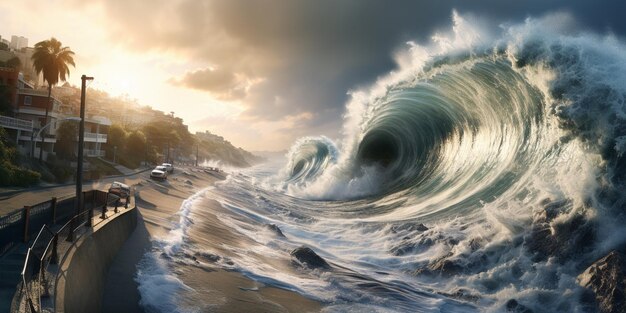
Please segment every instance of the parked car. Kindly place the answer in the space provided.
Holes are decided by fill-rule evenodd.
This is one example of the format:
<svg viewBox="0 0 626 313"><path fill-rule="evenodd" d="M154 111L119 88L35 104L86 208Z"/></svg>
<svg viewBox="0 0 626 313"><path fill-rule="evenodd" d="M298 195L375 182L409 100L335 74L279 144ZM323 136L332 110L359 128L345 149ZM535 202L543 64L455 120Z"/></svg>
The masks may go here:
<svg viewBox="0 0 626 313"><path fill-rule="evenodd" d="M167 168L163 166L157 166L150 174L150 178L154 179L158 179L163 180L167 179L168 173Z"/></svg>
<svg viewBox="0 0 626 313"><path fill-rule="evenodd" d="M172 173L174 169L173 165L170 163L164 163L160 166L162 166L166 167L168 173Z"/></svg>
<svg viewBox="0 0 626 313"><path fill-rule="evenodd" d="M117 196L122 199L128 198L130 194L130 187L127 185L120 182L113 182L110 187L108 192Z"/></svg>

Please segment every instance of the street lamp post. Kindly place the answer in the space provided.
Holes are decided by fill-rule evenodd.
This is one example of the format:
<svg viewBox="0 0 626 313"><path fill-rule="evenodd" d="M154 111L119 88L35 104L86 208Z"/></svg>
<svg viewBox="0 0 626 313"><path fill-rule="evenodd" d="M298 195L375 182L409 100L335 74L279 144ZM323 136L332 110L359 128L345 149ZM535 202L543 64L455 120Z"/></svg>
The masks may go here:
<svg viewBox="0 0 626 313"><path fill-rule="evenodd" d="M77 167L76 184L76 214L80 214L83 207L83 195L82 191L83 169L83 161L84 139L84 131L85 109L85 105L86 83L87 80L93 80L93 77L88 77L85 75L81 75L81 91L80 114L79 132L78 153ZM87 222L90 224L90 221Z"/></svg>

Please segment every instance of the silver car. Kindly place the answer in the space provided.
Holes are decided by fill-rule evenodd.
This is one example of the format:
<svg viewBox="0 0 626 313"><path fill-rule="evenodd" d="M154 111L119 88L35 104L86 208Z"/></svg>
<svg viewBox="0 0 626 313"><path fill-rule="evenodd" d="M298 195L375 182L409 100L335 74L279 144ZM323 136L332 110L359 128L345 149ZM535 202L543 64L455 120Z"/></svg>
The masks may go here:
<svg viewBox="0 0 626 313"><path fill-rule="evenodd" d="M160 166L162 166L166 168L168 173L172 173L174 169L173 165L170 163L164 163Z"/></svg>
<svg viewBox="0 0 626 313"><path fill-rule="evenodd" d="M154 169L153 169L149 176L153 179L158 179L163 180L167 179L168 173L167 168L163 166L158 166Z"/></svg>

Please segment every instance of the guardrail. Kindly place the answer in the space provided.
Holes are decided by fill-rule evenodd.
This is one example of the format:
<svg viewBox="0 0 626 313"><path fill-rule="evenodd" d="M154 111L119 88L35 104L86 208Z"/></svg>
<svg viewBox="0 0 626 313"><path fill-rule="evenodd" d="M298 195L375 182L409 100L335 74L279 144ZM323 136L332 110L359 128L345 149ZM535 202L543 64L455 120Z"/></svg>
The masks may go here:
<svg viewBox="0 0 626 313"><path fill-rule="evenodd" d="M55 207L50 226L45 222L28 250L21 275L21 280L11 305L11 312L54 312L54 303L57 287L56 275L61 265L66 259L68 251L75 245L79 238L94 226L108 218L108 208L112 207L116 214L121 206L128 208L131 196L134 195L134 187L122 203L120 196L97 190L83 192L84 204L83 210L71 218L55 231L57 218L64 216L67 204L74 201L75 197L64 199L58 202L54 199L24 209L27 215L31 213L35 215ZM94 211L99 211L100 217L94 222Z"/></svg>

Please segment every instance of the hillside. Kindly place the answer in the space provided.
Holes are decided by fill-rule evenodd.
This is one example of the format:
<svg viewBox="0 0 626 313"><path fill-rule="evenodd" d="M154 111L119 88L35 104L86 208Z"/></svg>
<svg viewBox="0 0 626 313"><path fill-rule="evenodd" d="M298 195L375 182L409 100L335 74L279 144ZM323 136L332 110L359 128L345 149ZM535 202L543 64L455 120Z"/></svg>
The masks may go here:
<svg viewBox="0 0 626 313"><path fill-rule="evenodd" d="M224 164L239 167L248 167L264 161L266 159L255 155L241 148L236 147L222 137L211 133L208 130L203 133L197 131L196 136L199 142L199 159L207 161L218 161Z"/></svg>

